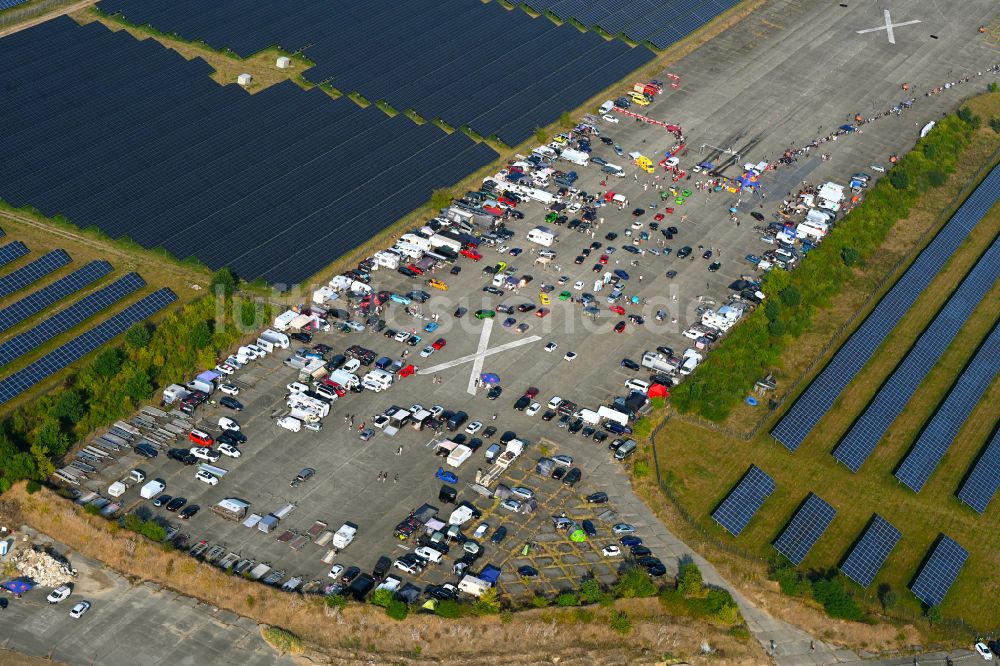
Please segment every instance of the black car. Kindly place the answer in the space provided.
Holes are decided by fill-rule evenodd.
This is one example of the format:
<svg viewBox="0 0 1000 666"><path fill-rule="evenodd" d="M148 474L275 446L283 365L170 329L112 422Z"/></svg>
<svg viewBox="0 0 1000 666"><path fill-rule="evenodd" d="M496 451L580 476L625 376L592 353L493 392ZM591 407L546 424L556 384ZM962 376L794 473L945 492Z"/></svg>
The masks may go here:
<svg viewBox="0 0 1000 666"><path fill-rule="evenodd" d="M588 503L600 504L608 502L608 496L604 491L599 491L589 495L585 498Z"/></svg>
<svg viewBox="0 0 1000 666"><path fill-rule="evenodd" d="M665 275L668 279L672 279L677 276L677 271L673 270L668 270Z"/></svg>
<svg viewBox="0 0 1000 666"><path fill-rule="evenodd" d="M581 437L588 438L595 434L596 430L594 427L588 426L584 427L580 433Z"/></svg>
<svg viewBox="0 0 1000 666"><path fill-rule="evenodd" d="M502 393L502 387L498 385L493 385L489 390L486 397L490 400L496 400Z"/></svg>
<svg viewBox="0 0 1000 666"><path fill-rule="evenodd" d="M195 463L197 459L192 455L188 449L183 449L173 448L168 451L167 456L172 459L182 462L183 464L190 465Z"/></svg>
<svg viewBox="0 0 1000 666"><path fill-rule="evenodd" d="M217 437L217 442L226 442L237 446L247 441L247 436L240 431L232 430L227 430Z"/></svg>
<svg viewBox="0 0 1000 666"><path fill-rule="evenodd" d="M585 260L585 256L582 255L578 255L574 260L574 264L579 265L581 265Z"/></svg>
<svg viewBox="0 0 1000 666"><path fill-rule="evenodd" d="M422 290L417 290L409 292L408 297L417 302L424 303L431 298L430 294Z"/></svg>
<svg viewBox="0 0 1000 666"><path fill-rule="evenodd" d="M541 417L543 421L551 421L557 414L554 410L546 410Z"/></svg>
<svg viewBox="0 0 1000 666"><path fill-rule="evenodd" d="M488 439L494 436L497 432L497 428L493 425L489 426L483 431L482 435L484 439Z"/></svg>
<svg viewBox="0 0 1000 666"><path fill-rule="evenodd" d="M462 270L461 266L457 265L453 265L449 272L450 272L451 275L458 275L461 271Z"/></svg>
<svg viewBox="0 0 1000 666"><path fill-rule="evenodd" d="M141 443L133 447L133 451L137 454L150 459L154 458L158 456L158 451L145 443Z"/></svg>
<svg viewBox="0 0 1000 666"><path fill-rule="evenodd" d="M678 250L676 256L679 260L685 258L691 254L693 250L690 246L685 246Z"/></svg>
<svg viewBox="0 0 1000 666"><path fill-rule="evenodd" d="M518 575L523 578L533 578L538 577L539 573L538 570L533 567L528 565L525 565L518 568L517 571Z"/></svg>
<svg viewBox="0 0 1000 666"><path fill-rule="evenodd" d="M385 556L379 557L373 570L372 575L375 579L380 581L383 580L390 569L392 565L392 560Z"/></svg>
<svg viewBox="0 0 1000 666"><path fill-rule="evenodd" d="M222 406L226 407L235 411L243 411L243 406L241 402L230 396L224 396L219 401Z"/></svg>
<svg viewBox="0 0 1000 666"><path fill-rule="evenodd" d="M582 473L579 468L574 467L566 473L565 477L562 480L564 485L571 487L573 486L581 479Z"/></svg>
<svg viewBox="0 0 1000 666"><path fill-rule="evenodd" d="M566 474L566 468L560 465L554 467L551 473L551 478L557 480L561 480Z"/></svg>
<svg viewBox="0 0 1000 666"><path fill-rule="evenodd" d="M154 507L161 507L165 505L172 500L172 495L160 494L153 502Z"/></svg>
<svg viewBox="0 0 1000 666"><path fill-rule="evenodd" d="M536 307L532 304L528 303L526 304L522 304L517 306L517 311L524 313L533 311Z"/></svg>
<svg viewBox="0 0 1000 666"><path fill-rule="evenodd" d="M518 411L523 411L531 404L531 400L528 396L524 395L517 399L514 404L513 408Z"/></svg>
<svg viewBox="0 0 1000 666"><path fill-rule="evenodd" d="M462 445L466 443L467 437L464 433L460 433L449 438L451 441L458 445Z"/></svg>
<svg viewBox="0 0 1000 666"><path fill-rule="evenodd" d="M416 277L418 274L406 266L400 266L397 271L405 276L410 277Z"/></svg>
<svg viewBox="0 0 1000 666"><path fill-rule="evenodd" d="M712 250L707 250L702 254L703 259L707 260L711 258L712 256Z"/></svg>
<svg viewBox="0 0 1000 666"><path fill-rule="evenodd" d="M569 433L574 434L580 432L583 426L583 419L578 418L570 424L568 428Z"/></svg>
<svg viewBox="0 0 1000 666"><path fill-rule="evenodd" d="M635 217L639 217L645 214L645 210L641 208L637 208L632 211L632 215Z"/></svg>
<svg viewBox="0 0 1000 666"><path fill-rule="evenodd" d="M289 335L290 338L292 339L306 344L311 342L312 338L311 334L304 332L296 332Z"/></svg>
<svg viewBox="0 0 1000 666"><path fill-rule="evenodd" d="M503 541L507 534L507 528L504 526L499 526L494 532L490 539L491 543L495 544L499 544Z"/></svg>
<svg viewBox="0 0 1000 666"><path fill-rule="evenodd" d="M491 285L483 287L483 291L489 293L496 295L503 295L503 291Z"/></svg>
<svg viewBox="0 0 1000 666"><path fill-rule="evenodd" d="M185 520L189 519L198 513L200 509L200 505L192 504L183 509L179 514L179 518Z"/></svg>
<svg viewBox="0 0 1000 666"><path fill-rule="evenodd" d="M624 444L625 440L623 439L615 439L608 445L608 449L613 452L614 452Z"/></svg>
<svg viewBox="0 0 1000 666"><path fill-rule="evenodd" d="M620 364L620 367L635 371L640 370L641 366L633 360L627 358L623 358Z"/></svg>
<svg viewBox="0 0 1000 666"><path fill-rule="evenodd" d="M356 566L350 566L344 573L341 578L341 582L349 584L350 583L361 574L360 568Z"/></svg>
<svg viewBox="0 0 1000 666"><path fill-rule="evenodd" d="M622 250L629 253L637 255L640 254L640 249L632 245L624 245Z"/></svg>
<svg viewBox="0 0 1000 666"><path fill-rule="evenodd" d="M608 145L613 145L615 141L611 138L606 136L602 136L600 139L603 144Z"/></svg>
<svg viewBox="0 0 1000 666"><path fill-rule="evenodd" d="M606 234L605 239L609 241L614 241L618 236L615 232L610 232Z"/></svg>
<svg viewBox="0 0 1000 666"><path fill-rule="evenodd" d="M597 537L597 532L593 522L590 520L584 520L581 524L582 528L586 534L590 537Z"/></svg>
<svg viewBox="0 0 1000 666"><path fill-rule="evenodd" d="M466 443L467 447L474 452L481 448L483 444L483 440L479 438L473 438Z"/></svg>
<svg viewBox="0 0 1000 666"><path fill-rule="evenodd" d="M511 305L501 304L496 306L495 311L509 315L514 313L514 309Z"/></svg>
<svg viewBox="0 0 1000 666"><path fill-rule="evenodd" d="M652 555L650 549L645 546L641 545L635 545L630 548L630 555L637 558L642 557L648 557Z"/></svg>
<svg viewBox="0 0 1000 666"><path fill-rule="evenodd" d="M460 318L464 316L468 311L468 309L464 307L459 307L455 310L454 315L455 318Z"/></svg>
<svg viewBox="0 0 1000 666"><path fill-rule="evenodd" d="M457 599L457 591L437 585L429 585L423 590L428 597L439 600L452 600Z"/></svg>
<svg viewBox="0 0 1000 666"><path fill-rule="evenodd" d="M718 271L721 266L721 262L717 261L716 261L712 263L711 263L708 268L709 272L714 272Z"/></svg>
<svg viewBox="0 0 1000 666"><path fill-rule="evenodd" d="M674 351L670 347L664 346L658 346L655 350L669 358L674 355Z"/></svg>
<svg viewBox="0 0 1000 666"><path fill-rule="evenodd" d="M502 445L506 445L511 441L517 438L517 434L513 431L505 431L501 436L499 441Z"/></svg>
<svg viewBox="0 0 1000 666"><path fill-rule="evenodd" d="M609 436L607 432L603 431L598 431L593 435L593 440L598 443L602 443L607 440Z"/></svg>
<svg viewBox="0 0 1000 666"><path fill-rule="evenodd" d="M328 362L328 368L334 369L338 369L342 367L348 360L346 356L342 354L337 354L332 357ZM393 335L394 337L395 333L394 331Z"/></svg>

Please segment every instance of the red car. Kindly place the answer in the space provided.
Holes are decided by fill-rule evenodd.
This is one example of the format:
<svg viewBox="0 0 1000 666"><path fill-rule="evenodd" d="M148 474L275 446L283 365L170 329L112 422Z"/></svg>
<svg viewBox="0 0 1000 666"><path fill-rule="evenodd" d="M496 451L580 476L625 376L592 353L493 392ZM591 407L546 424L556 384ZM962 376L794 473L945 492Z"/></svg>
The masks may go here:
<svg viewBox="0 0 1000 666"><path fill-rule="evenodd" d="M607 254L604 254L600 256L599 261L600 264L605 265L609 262L609 258Z"/></svg>
<svg viewBox="0 0 1000 666"><path fill-rule="evenodd" d="M462 249L460 253L462 255L477 262L483 258L483 255L472 249Z"/></svg>
<svg viewBox="0 0 1000 666"><path fill-rule="evenodd" d="M447 344L445 338L440 338L435 341L431 345L435 350L439 350L443 348Z"/></svg>
<svg viewBox="0 0 1000 666"><path fill-rule="evenodd" d="M550 313L549 309L544 307L539 309L535 312L535 316L540 318L544 318L546 316Z"/></svg>
<svg viewBox="0 0 1000 666"><path fill-rule="evenodd" d="M207 433L194 429L189 434L189 440L203 447L211 447L214 442L213 438Z"/></svg>
<svg viewBox="0 0 1000 666"><path fill-rule="evenodd" d="M407 268L418 276L423 274L423 270L419 268L412 264L408 264L406 268Z"/></svg>
<svg viewBox="0 0 1000 666"><path fill-rule="evenodd" d="M615 325L614 330L617 333L621 333L625 330L626 326L626 324L624 321L620 321L619 323Z"/></svg>
<svg viewBox="0 0 1000 666"><path fill-rule="evenodd" d="M666 207L668 208L665 208L665 212L669 214L673 214L674 212L674 208L670 207Z"/></svg>
<svg viewBox="0 0 1000 666"><path fill-rule="evenodd" d="M497 197L497 201L511 207L512 208L516 208L517 204L513 199L508 198L504 196Z"/></svg>
<svg viewBox="0 0 1000 666"><path fill-rule="evenodd" d="M539 389L535 387L530 387L525 391L524 395L529 398L533 399L539 394Z"/></svg>
<svg viewBox="0 0 1000 666"><path fill-rule="evenodd" d="M344 397L346 394L346 390L342 386L335 382L328 379L321 380L323 385L333 390L338 397Z"/></svg>
<svg viewBox="0 0 1000 666"><path fill-rule="evenodd" d="M625 310L622 306L618 305L614 305L609 308L612 312L613 312L619 315L625 315Z"/></svg>
<svg viewBox="0 0 1000 666"><path fill-rule="evenodd" d="M661 221L665 218L663 213L657 213L654 217L655 222L656 221Z"/></svg>

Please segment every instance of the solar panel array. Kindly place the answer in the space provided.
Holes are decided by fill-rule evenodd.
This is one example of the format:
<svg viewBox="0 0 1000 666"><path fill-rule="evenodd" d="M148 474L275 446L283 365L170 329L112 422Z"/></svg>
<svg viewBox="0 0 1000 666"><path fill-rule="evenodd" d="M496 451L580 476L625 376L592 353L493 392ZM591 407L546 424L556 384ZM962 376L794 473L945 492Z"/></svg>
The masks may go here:
<svg viewBox="0 0 1000 666"><path fill-rule="evenodd" d="M372 106L364 109L345 99L334 100L317 88L306 92L288 80L252 96L235 85L221 87L208 77L210 67L199 59L189 61L151 40L138 41L124 32L113 33L98 23L80 26L65 16L0 39L0 111L0 141L4 146L4 160L0 161L0 197L15 206L30 204L49 216L61 213L81 227L96 226L113 238L127 236L146 247L163 247L179 258L195 256L214 270L228 265L247 280L262 277L273 283L296 283L313 275L335 259L428 201L434 189L452 184L497 158L496 151L457 132L447 134L431 124L417 125L401 114L391 118ZM106 130L111 118L116 131Z"/></svg>
<svg viewBox="0 0 1000 666"><path fill-rule="evenodd" d="M967 504L981 514L985 512L987 507L1000 486L1000 431L997 431L991 439L957 494L958 499Z"/></svg>
<svg viewBox="0 0 1000 666"><path fill-rule="evenodd" d="M133 272L92 293L30 329L0 344L0 366L5 365L33 350L60 334L73 328L128 295L144 287L146 283L138 274Z"/></svg>
<svg viewBox="0 0 1000 666"><path fill-rule="evenodd" d="M960 545L949 537L942 535L930 556L924 565L910 589L916 596L928 606L932 607L940 605L952 585L956 579L968 556L968 552Z"/></svg>
<svg viewBox="0 0 1000 666"><path fill-rule="evenodd" d="M20 241L11 242L0 247L0 266L4 266L29 253L28 248Z"/></svg>
<svg viewBox="0 0 1000 666"><path fill-rule="evenodd" d="M815 494L811 493L796 513L786 528L774 543L776 550L787 557L794 565L799 565L826 530L836 514L836 510L828 503Z"/></svg>
<svg viewBox="0 0 1000 666"><path fill-rule="evenodd" d="M860 326L836 353L830 362L814 380L770 433L788 449L794 452L834 403L844 389L871 358L873 354L947 262L961 243L1000 197L1000 166L994 168L911 265Z"/></svg>
<svg viewBox="0 0 1000 666"><path fill-rule="evenodd" d="M742 532L766 499L772 494L775 488L774 480L756 465L751 465L748 471L737 485L711 515L714 519L733 536L737 536Z"/></svg>
<svg viewBox="0 0 1000 666"><path fill-rule="evenodd" d="M157 0L104 0L99 7L109 13L121 12L127 20L204 41L216 48L227 47L245 57L277 43L288 51L301 52L316 64L303 75L315 83L327 82L344 93L357 92L370 101L384 100L398 110L412 109L427 119L441 119L456 128L468 126L483 136L496 136L511 146L528 139L537 128L556 121L563 111L576 107L656 57L648 48L632 48L620 40L608 41L593 32L582 33L569 24L558 25L545 18L534 18L520 10L508 11L498 2L483 3L478 0L411 0L407 2L328 3L320 2L276 3L263 0L207 3L202 0L181 0L165 4Z"/></svg>
<svg viewBox="0 0 1000 666"><path fill-rule="evenodd" d="M64 250L58 249L50 252L4 276L0 277L0 298L4 298L30 284L68 264L72 261L69 255Z"/></svg>
<svg viewBox="0 0 1000 666"><path fill-rule="evenodd" d="M0 10L10 9L11 8L24 3L29 0L0 0Z"/></svg>
<svg viewBox="0 0 1000 666"><path fill-rule="evenodd" d="M927 375L932 370L964 325L968 318L1000 277L1000 236L979 260L919 338L833 452L834 457L856 473L874 450L893 422L903 410ZM924 448L928 443L922 436L923 445L916 447L909 457L910 463L904 462L903 477L897 472L897 477L917 492L945 451L940 448L940 454L929 468L918 461L924 454ZM918 472L914 463L923 471Z"/></svg>
<svg viewBox="0 0 1000 666"><path fill-rule="evenodd" d="M148 318L177 299L176 295L168 288L163 288L141 299L93 328L69 341L18 371L0 381L0 404L8 402L36 384L42 381L107 343L124 332L132 325Z"/></svg>
<svg viewBox="0 0 1000 666"><path fill-rule="evenodd" d="M721 13L737 4L741 0L527 0L524 4L539 12L547 12L563 20L573 20L586 27L598 27L612 35L623 35L636 42L649 42L661 49L686 36Z"/></svg>
<svg viewBox="0 0 1000 666"><path fill-rule="evenodd" d="M993 381L1000 373L1000 325L992 332L973 358L949 393L945 400L921 433L895 473L895 477L915 492L920 491L938 465L971 413Z"/></svg>
<svg viewBox="0 0 1000 666"><path fill-rule="evenodd" d="M0 332L5 331L40 312L49 306L70 295L92 284L112 271L112 264L102 260L95 260L75 271L32 293L0 310Z"/></svg>
<svg viewBox="0 0 1000 666"><path fill-rule="evenodd" d="M859 541L853 547L840 569L844 574L864 588L869 587L891 552L901 538L900 531L879 515L875 514Z"/></svg>

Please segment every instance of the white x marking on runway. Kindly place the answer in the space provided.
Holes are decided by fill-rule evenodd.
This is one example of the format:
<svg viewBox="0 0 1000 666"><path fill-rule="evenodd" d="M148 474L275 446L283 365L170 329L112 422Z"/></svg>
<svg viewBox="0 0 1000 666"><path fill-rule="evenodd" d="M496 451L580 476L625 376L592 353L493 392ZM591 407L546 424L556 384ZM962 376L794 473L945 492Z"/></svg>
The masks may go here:
<svg viewBox="0 0 1000 666"><path fill-rule="evenodd" d="M889 10L884 10L885 25L875 28L861 30L855 31L859 34L862 34L886 30L889 43L895 45L894 28L920 23L920 20L914 20L897 23L892 23Z"/></svg>
<svg viewBox="0 0 1000 666"><path fill-rule="evenodd" d="M540 340L540 336L535 335L509 342L493 348L488 348L489 340L494 321L493 319L485 319L476 353L457 358L431 367L419 370L417 374L421 375L432 374L472 361L473 365L467 389L468 393L472 395L476 395L476 380L480 374L486 357Z"/></svg>

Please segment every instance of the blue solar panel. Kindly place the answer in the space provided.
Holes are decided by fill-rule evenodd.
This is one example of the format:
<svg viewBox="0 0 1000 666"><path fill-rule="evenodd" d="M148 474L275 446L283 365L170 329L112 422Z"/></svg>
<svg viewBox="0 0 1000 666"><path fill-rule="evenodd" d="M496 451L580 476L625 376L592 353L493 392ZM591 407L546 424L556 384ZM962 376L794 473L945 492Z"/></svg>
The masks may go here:
<svg viewBox="0 0 1000 666"><path fill-rule="evenodd" d="M92 293L30 329L0 344L0 366L8 364L35 349L54 337L71 329L128 295L142 288L147 283L136 273L129 273L116 281Z"/></svg>
<svg viewBox="0 0 1000 666"><path fill-rule="evenodd" d="M876 395L833 452L834 457L856 473L903 410L927 375L931 371L1000 275L1000 237L998 237L969 273ZM926 440L922 437L923 444L914 448L897 477L917 492L938 461L928 468L917 460L923 456Z"/></svg>
<svg viewBox="0 0 1000 666"><path fill-rule="evenodd" d="M896 472L895 477L915 492L919 492L942 459L970 414L1000 371L1000 325L992 332L959 378L942 405L922 432Z"/></svg>
<svg viewBox="0 0 1000 666"><path fill-rule="evenodd" d="M976 462L957 495L958 499L967 504L981 514L985 512L989 504L1000 486L1000 431L996 431L980 457Z"/></svg>
<svg viewBox="0 0 1000 666"><path fill-rule="evenodd" d="M772 431L772 435L793 453L800 445L886 338L986 213L1000 198L1000 166L994 168L899 279L800 397Z"/></svg>
<svg viewBox="0 0 1000 666"><path fill-rule="evenodd" d="M742 532L766 499L772 494L775 488L775 484L772 478L755 465L751 465L748 471L737 485L716 509L712 514L713 518L733 536L737 536Z"/></svg>
<svg viewBox="0 0 1000 666"><path fill-rule="evenodd" d="M0 0L0 10L6 10L26 2L29 0Z"/></svg>
<svg viewBox="0 0 1000 666"><path fill-rule="evenodd" d="M146 319L176 300L176 295L169 289L163 288L143 298L86 332L78 336L20 370L0 381L0 404L6 403L27 390L109 342L126 331L131 326Z"/></svg>
<svg viewBox="0 0 1000 666"><path fill-rule="evenodd" d="M854 546L840 569L844 574L864 588L869 587L901 537L901 532L883 518L876 514L870 522L861 538Z"/></svg>
<svg viewBox="0 0 1000 666"><path fill-rule="evenodd" d="M4 266L29 253L28 248L20 241L11 242L0 247L0 266Z"/></svg>
<svg viewBox="0 0 1000 666"><path fill-rule="evenodd" d="M50 252L4 276L0 278L0 298L3 298L38 280L71 262L71 257L64 251L59 249Z"/></svg>
<svg viewBox="0 0 1000 666"><path fill-rule="evenodd" d="M836 514L836 510L829 504L815 494L810 493L805 502L796 513L786 528L774 543L776 550L787 557L794 565L799 565L826 530Z"/></svg>
<svg viewBox="0 0 1000 666"><path fill-rule="evenodd" d="M941 604L958 575L968 557L968 553L961 545L943 534L928 559L924 565L910 589L914 594L929 607L934 607Z"/></svg>
<svg viewBox="0 0 1000 666"><path fill-rule="evenodd" d="M111 263L101 260L96 260L0 310L0 332L5 331L43 310L49 306L91 284L112 271Z"/></svg>

